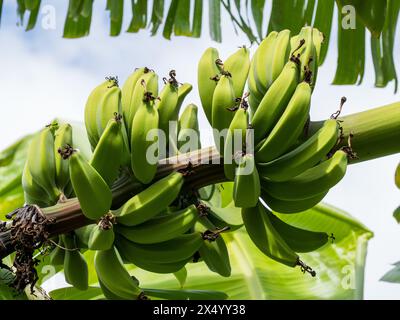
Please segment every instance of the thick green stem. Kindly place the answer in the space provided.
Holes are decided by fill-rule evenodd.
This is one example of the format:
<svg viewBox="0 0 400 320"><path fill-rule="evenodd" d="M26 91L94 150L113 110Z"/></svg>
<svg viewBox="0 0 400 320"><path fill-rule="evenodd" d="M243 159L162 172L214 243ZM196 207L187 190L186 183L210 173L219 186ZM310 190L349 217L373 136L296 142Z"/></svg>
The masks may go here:
<svg viewBox="0 0 400 320"><path fill-rule="evenodd" d="M341 145L347 145L350 134L352 133L351 144L359 159L351 160L352 163L371 160L393 154L400 153L400 102L399 102L339 118L342 123L344 138ZM310 135L322 126L323 121L318 122L313 122L310 127Z"/></svg>
<svg viewBox="0 0 400 320"><path fill-rule="evenodd" d="M342 145L346 145L352 132L351 144L353 151L357 153L358 159L352 160L351 163L369 160L400 152L400 102L340 118L343 130L343 138ZM223 168L223 160L215 148L209 147L197 151L160 161L158 171L155 179L158 180L173 171L187 169L192 173L185 177L185 189L197 189L207 185L226 181ZM86 225L94 222L87 219L82 213L77 199L70 200L42 210L48 217L54 219L55 223L49 226L49 231L51 236L69 232ZM113 207L118 207L144 187L128 177L125 177L114 186L113 195ZM9 229L4 232L0 232L0 259L8 255L14 250L11 244ZM324 121L310 123L307 136L311 135L321 127Z"/></svg>

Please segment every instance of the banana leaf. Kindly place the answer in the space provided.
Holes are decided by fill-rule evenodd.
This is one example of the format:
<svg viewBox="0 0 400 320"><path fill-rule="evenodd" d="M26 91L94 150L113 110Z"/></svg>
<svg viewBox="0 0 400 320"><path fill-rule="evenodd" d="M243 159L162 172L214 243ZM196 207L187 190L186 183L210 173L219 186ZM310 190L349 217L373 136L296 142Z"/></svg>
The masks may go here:
<svg viewBox="0 0 400 320"><path fill-rule="evenodd" d="M21 178L29 144L31 140L31 136L28 136L21 139L0 153L0 220L4 220L6 214L23 205L24 203L24 198L21 183Z"/></svg>
<svg viewBox="0 0 400 320"><path fill-rule="evenodd" d="M398 262L394 264L394 268L393 268L384 275L380 280L384 282L395 283L400 283L400 262Z"/></svg>

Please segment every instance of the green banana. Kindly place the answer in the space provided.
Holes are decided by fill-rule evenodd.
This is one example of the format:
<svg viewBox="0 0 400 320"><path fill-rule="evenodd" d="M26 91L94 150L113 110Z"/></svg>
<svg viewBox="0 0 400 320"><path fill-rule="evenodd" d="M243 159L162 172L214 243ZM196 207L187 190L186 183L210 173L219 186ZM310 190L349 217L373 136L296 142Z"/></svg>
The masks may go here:
<svg viewBox="0 0 400 320"><path fill-rule="evenodd" d="M233 198L236 207L240 207L244 208L249 207L254 207L257 203L260 196L261 189L260 184L260 180L254 159L254 156L250 154L245 154L242 158L236 171L234 182Z"/></svg>
<svg viewBox="0 0 400 320"><path fill-rule="evenodd" d="M24 198L26 204L35 204L41 207L46 207L54 204L58 200L54 197L50 198L47 192L33 179L28 167L27 163L26 163L23 170L22 177L22 185L24 192Z"/></svg>
<svg viewBox="0 0 400 320"><path fill-rule="evenodd" d="M248 78L249 101L249 104L252 112L254 113L263 97L263 94L258 90L256 81L255 76L255 61L259 53L260 52L256 51L251 61Z"/></svg>
<svg viewBox="0 0 400 320"><path fill-rule="evenodd" d="M214 241L204 241L202 245L198 251L200 256L204 261L210 270L219 274L225 277L229 277L231 274L231 268L229 255L227 247L225 241L220 234ZM206 233L208 231L212 231L217 229L213 223L206 217L200 217L193 227L196 232Z"/></svg>
<svg viewBox="0 0 400 320"><path fill-rule="evenodd" d="M179 86L178 91L178 100L176 109L178 110L178 114L180 110L186 96L191 92L193 88L191 84L187 83L183 83L183 84Z"/></svg>
<svg viewBox="0 0 400 320"><path fill-rule="evenodd" d="M111 292L122 299L133 300L137 299L141 295L141 291L136 281L130 275L126 269L120 256L116 248L115 247L104 251L97 251L94 260L94 264L97 275L102 284Z"/></svg>
<svg viewBox="0 0 400 320"><path fill-rule="evenodd" d="M334 119L328 119L319 130L303 143L293 150L270 162L266 163L258 163L257 165L260 176L275 181L282 181L289 180L316 165L319 161L325 157L338 141L340 132L339 129L339 123Z"/></svg>
<svg viewBox="0 0 400 320"><path fill-rule="evenodd" d="M261 197L266 204L267 204L269 208L276 212L281 213L289 214L293 213L297 213L305 211L315 206L323 200L328 192L328 191L323 192L313 197L307 199L297 200L287 201L289 200L281 200L269 195L265 190L261 190Z"/></svg>
<svg viewBox="0 0 400 320"><path fill-rule="evenodd" d="M113 86L109 86L103 95L101 99L98 107L96 116L97 122L97 127L98 135L99 139L100 139L109 122L109 120L113 118L116 114L121 114L122 110L121 103L121 90L118 86L118 80L115 81Z"/></svg>
<svg viewBox="0 0 400 320"><path fill-rule="evenodd" d="M178 124L178 150L183 153L192 151L197 150L201 148L200 135L198 120L198 110L197 106L193 104L189 104L184 110L179 119ZM197 139L193 141L193 138L197 138ZM188 138L190 143L187 142ZM196 136L192 135L196 134Z"/></svg>
<svg viewBox="0 0 400 320"><path fill-rule="evenodd" d="M224 150L224 172L226 177L230 180L234 180L236 167L237 167L236 160L237 157L242 155L244 148L243 148L246 144L246 136L248 125L248 114L246 108L239 108L235 113L234 117L229 127L226 138Z"/></svg>
<svg viewBox="0 0 400 320"><path fill-rule="evenodd" d="M164 79L165 83L166 83L164 87L161 91L159 96L160 100L156 104L159 116L159 123L158 127L165 135L166 141L167 146L168 144L170 135L169 128L169 121L176 121L178 117L179 109L177 109L178 105L178 87L179 85L175 78L175 72L171 70L170 75L171 79Z"/></svg>
<svg viewBox="0 0 400 320"><path fill-rule="evenodd" d="M128 227L120 225L116 225L115 231L123 236L127 239L136 243L143 244L150 244L162 242L170 240L188 231L193 226L197 219L199 214L195 206L192 205L184 209L153 218L139 225L132 227Z"/></svg>
<svg viewBox="0 0 400 320"><path fill-rule="evenodd" d="M133 100L133 93L137 84L139 79L145 74L149 73L151 70L146 67L141 68L137 68L125 81L121 91L121 99L122 113L126 128L131 128L131 122L128 121L133 119L133 116L131 116L131 110L133 110L133 105L137 102Z"/></svg>
<svg viewBox="0 0 400 320"><path fill-rule="evenodd" d="M256 145L259 142L269 134L283 113L297 86L299 75L299 67L296 61L288 61L286 64L281 73L271 86L260 103L251 121L251 124L254 130L254 141Z"/></svg>
<svg viewBox="0 0 400 320"><path fill-rule="evenodd" d="M224 130L226 131L229 127L234 116L233 108L237 102L234 93L232 80L230 76L226 75L222 75L215 89L212 101L212 121L213 133L216 146L221 155L224 151Z"/></svg>
<svg viewBox="0 0 400 320"><path fill-rule="evenodd" d="M267 181L263 184L263 188L272 196L278 199L285 200L301 200L315 197L320 194L328 190L334 186L344 177L348 162L348 157L347 153L339 149L332 157L309 169L290 180L281 182Z"/></svg>
<svg viewBox="0 0 400 320"><path fill-rule="evenodd" d="M95 227L94 223L74 230L76 237L76 242L79 248L88 248L89 239L92 231Z"/></svg>
<svg viewBox="0 0 400 320"><path fill-rule="evenodd" d="M131 147L131 162L132 170L136 178L142 183L147 184L151 182L156 174L157 166L157 162L159 155L157 142L148 139L148 133L158 131L159 120L159 116L152 97L146 97L147 91L141 98L140 104L132 122L131 141L130 139ZM148 153L155 143L156 145L156 153L151 155L154 159L150 160Z"/></svg>
<svg viewBox="0 0 400 320"><path fill-rule="evenodd" d="M224 71L229 72L232 78L233 89L235 98L239 98L242 97L244 89L248 76L250 65L250 51L244 46L238 50L230 56L228 58L224 63Z"/></svg>
<svg viewBox="0 0 400 320"><path fill-rule="evenodd" d="M282 115L266 139L259 144L262 146L257 146L255 155L257 162L268 162L280 156L289 150L298 139L304 131L304 128L309 117L310 104L311 100L311 88L309 84L305 82L301 82L297 87L287 106Z"/></svg>
<svg viewBox="0 0 400 320"><path fill-rule="evenodd" d="M400 189L400 164L399 164L396 169L395 174L395 182L396 186Z"/></svg>
<svg viewBox="0 0 400 320"><path fill-rule="evenodd" d="M49 255L49 263L52 265L57 266L64 265L65 255L65 250L61 247L64 247L64 244L61 237L60 236L57 247L56 245Z"/></svg>
<svg viewBox="0 0 400 320"><path fill-rule="evenodd" d="M119 171L122 161L124 149L124 141L122 133L122 126L120 116L117 114L110 120L101 136L90 161L90 165L97 171L110 188L119 175Z"/></svg>
<svg viewBox="0 0 400 320"><path fill-rule="evenodd" d="M104 228L100 223L95 226L91 231L88 243L88 248L91 250L108 250L112 248L114 241L114 232L112 224L110 227Z"/></svg>
<svg viewBox="0 0 400 320"><path fill-rule="evenodd" d="M88 267L86 261L84 257L77 248L74 237L69 235L63 235L62 240L67 250L65 250L64 267L64 273L66 282L70 284L76 288L80 290L88 290Z"/></svg>
<svg viewBox="0 0 400 320"><path fill-rule="evenodd" d="M135 259L135 263L134 264L138 267L144 270L155 273L164 274L173 273L177 272L183 268L184 268L186 264L190 262L191 258L180 261L168 263L151 263L147 261L143 261L140 257L136 257Z"/></svg>
<svg viewBox="0 0 400 320"><path fill-rule="evenodd" d="M75 150L70 157L69 169L70 173L70 177L74 191L79 201L83 214L88 218L92 220L97 220L110 210L112 199L112 194L110 189L107 184L101 176L82 156L80 152Z"/></svg>
<svg viewBox="0 0 400 320"><path fill-rule="evenodd" d="M258 93L260 93L261 99L273 82L272 75L272 70L273 68L272 61L275 45L278 34L279 33L275 31L271 31L268 35L260 44L255 53L253 61L254 67L254 80L256 87Z"/></svg>
<svg viewBox="0 0 400 320"><path fill-rule="evenodd" d="M257 248L267 256L274 260L291 267L294 267L299 264L299 257L295 251L289 247L289 246L272 224L268 211L259 201L256 207L252 208L242 208L242 216L247 233Z"/></svg>
<svg viewBox="0 0 400 320"><path fill-rule="evenodd" d="M170 240L153 244L138 244L128 240L126 238L117 235L116 240L116 246L121 255L131 263L136 264L136 259L150 263L160 264L167 263L172 263L190 259L202 245L204 241L202 235L198 232L184 234Z"/></svg>
<svg viewBox="0 0 400 320"><path fill-rule="evenodd" d="M93 89L88 98L86 103L84 117L87 134L90 143L93 151L100 137L98 130L97 119L98 110L102 101L104 95L110 87L115 86L115 78L106 78L106 81L105 81Z"/></svg>
<svg viewBox="0 0 400 320"><path fill-rule="evenodd" d="M266 67L271 69L269 70L267 69L270 73L271 78L267 90L278 77L282 71L285 65L288 60L290 53L290 37L291 31L286 29L279 32L274 42L273 51L270 58L266 61L269 63Z"/></svg>
<svg viewBox="0 0 400 320"><path fill-rule="evenodd" d="M99 278L98 280L99 284L99 286L104 296L107 300L124 300L124 299L115 294L109 290L108 289L102 282Z"/></svg>
<svg viewBox="0 0 400 320"><path fill-rule="evenodd" d="M32 140L28 151L26 163L27 167L34 182L42 187L47 193L52 202L56 202L61 193L56 184L56 169L54 151L54 138L53 133L55 125L51 124L35 135Z"/></svg>
<svg viewBox="0 0 400 320"><path fill-rule="evenodd" d="M328 235L324 232L319 232L311 231L299 228L288 224L281 220L276 216L268 210L266 210L266 214L267 214L272 226L279 234L292 250L298 253L303 253L315 251L325 245L328 241Z"/></svg>
<svg viewBox="0 0 400 320"><path fill-rule="evenodd" d="M121 208L114 212L118 223L128 226L132 226L140 224L152 218L161 212L176 199L179 194L184 181L183 175L178 172L174 172L169 175L154 183L138 194L133 197L122 206Z"/></svg>
<svg viewBox="0 0 400 320"><path fill-rule="evenodd" d="M216 64L216 60L219 59L219 55L217 49L213 48L208 48L203 54L199 61L198 68L198 89L201 102L204 111L209 123L212 124L212 112L213 96L215 89L217 85L217 78L219 74L220 70Z"/></svg>
<svg viewBox="0 0 400 320"><path fill-rule="evenodd" d="M69 124L64 124L59 127L55 133L54 146L54 151L56 174L56 184L58 188L64 192L64 189L67 185L70 179L69 176L69 165L68 160L64 160L60 155L60 150L66 146L73 146L72 135L72 126Z"/></svg>
<svg viewBox="0 0 400 320"><path fill-rule="evenodd" d="M323 34L317 29L310 27L304 27L300 32L297 37L293 37L291 41L291 46L295 49L300 47L297 54L300 54L301 70L300 80L306 79L308 76L310 79L310 83L313 89L315 86L318 72L319 60L320 56L321 46L324 40ZM301 45L300 41L304 41L304 45Z"/></svg>
<svg viewBox="0 0 400 320"><path fill-rule="evenodd" d="M132 131L134 128L134 123L133 125L134 118L138 110L142 108L144 98L146 93L153 97L157 97L158 93L158 77L156 73L152 70L148 70L148 72L141 75L137 81L132 94L131 103L125 119L126 126L129 138L131 137Z"/></svg>

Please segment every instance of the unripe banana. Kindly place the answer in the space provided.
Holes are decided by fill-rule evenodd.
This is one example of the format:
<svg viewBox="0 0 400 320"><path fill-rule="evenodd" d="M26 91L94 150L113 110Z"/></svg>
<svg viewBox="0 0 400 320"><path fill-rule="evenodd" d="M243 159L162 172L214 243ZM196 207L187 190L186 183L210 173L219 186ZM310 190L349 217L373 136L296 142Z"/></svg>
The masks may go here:
<svg viewBox="0 0 400 320"><path fill-rule="evenodd" d="M189 104L184 110L179 119L178 124L178 150L183 153L191 151L200 149L201 147L200 137L200 133L198 121L198 110L197 106L193 104ZM184 145L188 143L189 139L190 144L187 148L181 149ZM196 133L196 137L192 136ZM194 141L193 138L198 138Z"/></svg>
<svg viewBox="0 0 400 320"><path fill-rule="evenodd" d="M187 83L183 83L183 84L179 86L178 91L178 100L176 109L178 110L178 114L180 110L186 96L191 92L193 88L191 84Z"/></svg>
<svg viewBox="0 0 400 320"><path fill-rule="evenodd" d="M72 126L68 124L64 124L59 127L55 133L54 146L55 167L56 171L56 184L59 189L63 191L64 195L64 189L70 180L69 175L69 164L68 160L65 160L61 157L60 152L64 147L73 145L72 136Z"/></svg>
<svg viewBox="0 0 400 320"><path fill-rule="evenodd" d="M161 212L176 199L179 194L184 181L182 174L178 172L174 172L169 175L156 182L148 187L143 191L133 197L128 201L118 210L113 213L117 218L117 222L127 226L132 226L140 224L152 218Z"/></svg>
<svg viewBox="0 0 400 320"><path fill-rule="evenodd" d="M139 109L142 109L144 96L145 96L146 92L151 96L155 98L158 94L158 78L157 74L153 71L149 70L148 72L143 74L138 80L135 86L132 96L131 104L127 115L125 119L129 139L134 128L135 130L133 122L136 114Z"/></svg>
<svg viewBox="0 0 400 320"><path fill-rule="evenodd" d="M258 163L257 165L259 173L262 177L275 181L282 181L289 180L314 166L325 157L338 141L339 135L339 123L333 119L328 119L321 128L307 140L296 148L288 153L268 163Z"/></svg>
<svg viewBox="0 0 400 320"><path fill-rule="evenodd" d="M64 267L64 273L66 282L70 284L76 288L80 290L88 290L88 267L85 259L83 255L78 250L73 236L67 235L62 236L62 240L67 250L65 250Z"/></svg>
<svg viewBox="0 0 400 320"><path fill-rule="evenodd" d="M91 233L95 226L96 225L92 224L73 230L76 236L75 241L76 239L76 243L79 248L88 248L88 245Z"/></svg>
<svg viewBox="0 0 400 320"><path fill-rule="evenodd" d="M112 248L114 241L114 231L112 225L110 227L104 228L101 224L97 224L92 230L89 239L88 244L88 248L91 250L108 250Z"/></svg>
<svg viewBox="0 0 400 320"><path fill-rule="evenodd" d="M295 227L284 222L268 210L265 210L267 216L272 226L292 250L298 253L302 253L311 252L316 250L320 248L326 244L328 240L328 235L323 232L316 232L303 229Z"/></svg>
<svg viewBox="0 0 400 320"><path fill-rule="evenodd" d="M141 259L141 257L135 257L135 262L134 264L138 267L144 270L155 273L164 274L174 273L179 271L183 268L184 268L186 264L190 262L191 258L180 261L168 263L159 263L149 262L145 260Z"/></svg>
<svg viewBox="0 0 400 320"><path fill-rule="evenodd" d="M101 289L104 296L107 300L124 300L124 299L110 291L102 282L99 278L98 280L100 288Z"/></svg>
<svg viewBox="0 0 400 320"><path fill-rule="evenodd" d="M159 156L157 141L149 141L148 133L152 131L158 130L159 120L159 116L156 108L155 107L154 101L149 100L144 96L141 97L140 106L136 113L132 123L131 140L131 162L132 170L136 178L142 183L147 184L151 182L156 174L157 166L156 158ZM150 161L148 153L151 148L156 143L156 154L150 155L154 158Z"/></svg>
<svg viewBox="0 0 400 320"><path fill-rule="evenodd" d="M229 255L227 247L225 241L220 234L214 241L205 240L199 250L200 257L204 260L210 270L219 274L225 277L229 277L231 274L231 268ZM205 232L210 231L216 230L216 227L212 223L207 217L201 217L195 224L194 229L196 232L200 232L204 234Z"/></svg>
<svg viewBox="0 0 400 320"><path fill-rule="evenodd" d="M331 158L322 162L314 167L307 170L306 171L290 180L282 182L267 181L263 184L263 188L271 195L276 198L283 200L289 200L291 201L312 198L328 190L334 186L344 177L348 162L348 157L347 153L339 149Z"/></svg>
<svg viewBox="0 0 400 320"><path fill-rule="evenodd" d="M171 213L153 218L139 225L132 227L126 227L118 224L115 229L118 234L120 234L129 240L139 244L150 244L162 242L170 240L188 231L195 223L198 217L198 212L195 206L193 204L187 208Z"/></svg>
<svg viewBox="0 0 400 320"><path fill-rule="evenodd" d="M289 61L285 66L281 73L271 86L260 103L251 121L251 124L254 129L254 141L256 144L268 135L271 131L283 113L297 86L299 74L299 69L297 62Z"/></svg>
<svg viewBox="0 0 400 320"><path fill-rule="evenodd" d="M232 109L237 102L234 94L233 85L231 77L227 75L222 75L215 89L212 101L212 126L214 130L214 138L216 146L221 155L224 151L224 141L223 134L224 130L227 131L234 116Z"/></svg>
<svg viewBox="0 0 400 320"><path fill-rule="evenodd" d="M261 192L260 181L257 169L255 165L254 156L250 154L245 154L242 158L236 171L234 182L233 199L236 207L240 207L244 208L257 206L256 205Z"/></svg>
<svg viewBox="0 0 400 320"><path fill-rule="evenodd" d="M152 244L138 244L128 240L121 236L116 236L116 246L121 255L131 263L135 264L136 259L150 263L160 264L167 263L172 263L190 259L202 245L204 241L200 232L193 232L195 233L184 234L168 241Z"/></svg>
<svg viewBox="0 0 400 320"><path fill-rule="evenodd" d="M266 204L267 204L269 208L276 212L281 213L287 214L298 213L305 211L312 208L322 201L325 197L327 195L328 191L323 192L313 197L306 199L289 201L287 200L281 200L274 197L269 194L264 190L261 191L261 197Z"/></svg>
<svg viewBox="0 0 400 320"><path fill-rule="evenodd" d="M273 225L268 214L268 210L259 202L255 208L242 208L242 216L246 230L249 236L258 249L264 253L267 256L274 260L291 267L298 265L299 257L287 244Z"/></svg>
<svg viewBox="0 0 400 320"><path fill-rule="evenodd" d="M28 167L28 164L26 163L23 170L22 179L22 185L24 192L25 204L35 204L41 207L49 206L54 204L58 200L55 198L50 198L47 192L33 179Z"/></svg>
<svg viewBox="0 0 400 320"><path fill-rule="evenodd" d="M53 132L55 127L52 123L34 136L31 142L28 152L26 165L34 181L44 189L47 193L52 202L56 202L61 193L56 186L56 170L54 152L54 141Z"/></svg>
<svg viewBox="0 0 400 320"><path fill-rule="evenodd" d="M89 164L97 171L110 188L118 176L120 167L123 159L124 145L124 140L122 134L122 125L121 120L117 113L111 121L110 119L95 149Z"/></svg>
<svg viewBox="0 0 400 320"><path fill-rule="evenodd" d="M159 117L159 123L158 128L164 133L167 140L166 142L168 146L168 143L170 134L169 129L169 122L177 120L179 112L178 105L178 87L179 85L174 76L175 76L174 72L170 71L171 79L165 81L166 83L163 89L161 90L159 98L160 98L159 102L156 102L156 106L158 111Z"/></svg>
<svg viewBox="0 0 400 320"><path fill-rule="evenodd" d="M234 117L229 127L226 138L224 149L224 172L226 177L230 180L234 180L236 167L237 167L236 158L242 155L242 153L246 144L246 134L248 126L248 114L246 108L239 108L235 113Z"/></svg>
<svg viewBox="0 0 400 320"><path fill-rule="evenodd" d="M258 90L256 81L255 76L255 61L259 53L260 52L256 51L251 61L248 78L248 89L250 94L249 97L249 105L251 109L252 113L254 113L263 97L263 94Z"/></svg>
<svg viewBox="0 0 400 320"><path fill-rule="evenodd" d="M108 87L101 99L97 111L97 128L99 140L101 137L110 120L117 114L121 114L122 110L121 103L121 91L118 85L118 80L116 79L113 85Z"/></svg>
<svg viewBox="0 0 400 320"><path fill-rule="evenodd" d="M89 141L93 150L97 144L100 137L98 130L97 119L98 110L104 95L110 87L115 85L115 78L106 78L106 80L95 88L93 90L89 96L86 103L85 110L85 125Z"/></svg>
<svg viewBox="0 0 400 320"><path fill-rule="evenodd" d="M297 87L294 93L282 115L266 139L260 143L260 147L256 147L256 158L257 162L268 162L280 156L289 150L295 143L304 131L304 128L309 117L310 104L311 100L311 88L309 84L305 82L301 82Z"/></svg>
<svg viewBox="0 0 400 320"><path fill-rule="evenodd" d="M61 247L64 247L64 244L62 240L62 237L60 237L58 242L58 246L55 246L55 247L51 252L49 255L49 263L54 266L62 266L64 265L65 255L65 250Z"/></svg>
<svg viewBox="0 0 400 320"><path fill-rule="evenodd" d="M289 58L290 52L290 37L291 31L286 29L279 32L274 42L272 56L268 62L267 68L270 68L271 78L270 82L267 88L267 90L278 77L282 71Z"/></svg>
<svg viewBox="0 0 400 320"><path fill-rule="evenodd" d="M97 275L102 284L111 292L122 299L133 300L138 299L141 293L141 291L137 283L130 275L126 269L116 248L114 247L109 250L103 251L97 251L95 255L94 264Z"/></svg>
<svg viewBox="0 0 400 320"><path fill-rule="evenodd" d="M212 109L213 97L214 91L217 85L215 77L218 76L220 71L216 64L216 60L219 59L219 55L217 49L213 48L208 48L203 54L199 62L198 67L198 86L199 94L203 109L208 120L211 125L212 123Z"/></svg>
<svg viewBox="0 0 400 320"><path fill-rule="evenodd" d="M257 91L260 93L261 97L265 94L273 82L272 75L272 70L273 68L272 61L276 40L279 32L273 31L268 34L268 35L260 44L255 53L253 62L254 66L254 78Z"/></svg>
<svg viewBox="0 0 400 320"><path fill-rule="evenodd" d="M92 220L97 220L110 210L112 199L112 194L110 189L107 184L97 171L83 158L79 151L74 151L70 157L70 162L69 167L70 173L70 177L74 191L80 203L83 214L88 218Z"/></svg>
<svg viewBox="0 0 400 320"><path fill-rule="evenodd" d="M243 46L229 57L224 63L224 70L230 73L232 78L233 89L235 98L241 98L243 94L244 89L248 76L250 65L250 54L249 49Z"/></svg>
<svg viewBox="0 0 400 320"><path fill-rule="evenodd" d="M300 82L310 76L309 81L313 88L315 86L317 75L318 69L319 55L317 50L316 45L320 47L323 40L323 38L314 36L314 32L319 33L311 27L303 27L298 36L295 40L291 41L293 50L300 49L296 51L300 56L301 67L300 70ZM304 41L304 45L301 45L300 41Z"/></svg>
<svg viewBox="0 0 400 320"><path fill-rule="evenodd" d="M122 113L126 128L130 128L131 124L128 119L133 119L133 117L130 117L131 110L133 110L133 105L135 102L133 99L133 95L136 85L141 77L146 73L151 71L146 67L141 68L137 68L126 80L122 88L121 99Z"/></svg>

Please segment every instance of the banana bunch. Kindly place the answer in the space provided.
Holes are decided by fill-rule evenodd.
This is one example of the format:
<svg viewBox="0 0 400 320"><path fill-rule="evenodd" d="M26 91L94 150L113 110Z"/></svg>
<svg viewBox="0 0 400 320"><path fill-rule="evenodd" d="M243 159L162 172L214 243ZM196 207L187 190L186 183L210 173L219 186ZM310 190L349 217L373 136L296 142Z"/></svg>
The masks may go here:
<svg viewBox="0 0 400 320"><path fill-rule="evenodd" d="M88 286L88 268L81 250L96 250L94 264L101 289L107 299L143 299L144 295L137 280L129 274L126 263L157 274L179 272L188 263L204 262L208 269L224 277L230 276L231 269L229 253L224 232L233 232L244 225L254 244L267 256L290 267L300 266L303 271L315 275L314 271L301 260L298 254L315 250L326 244L329 238L325 233L308 231L287 224L274 213L300 213L316 205L345 175L352 146L338 148L341 138L340 122L335 117L325 121L318 130L306 139L312 94L317 76L322 37L318 30L305 26L298 35L292 36L289 30L270 33L262 42L250 60L250 50L243 46L222 62L216 49L210 48L203 53L198 66L198 90L204 112L212 127L216 148L224 159L223 171L232 188L232 198L224 205L214 199L214 191L206 201L199 190L190 190L185 180L190 168L163 175L157 172L159 159L200 148L198 114L197 105L190 104L180 113L185 98L193 88L190 84L179 84L172 69L159 92L159 76L147 67L134 70L120 90L117 77L109 77L92 91L85 106L85 126L92 153L82 150L71 126L54 122L36 135L30 147L22 181L27 203L48 206L73 196L78 198L82 212L91 224L53 240L55 246L50 255L51 264L63 266L66 281L78 289L86 290ZM119 180L128 176L142 188L119 207L111 206Z"/></svg>

